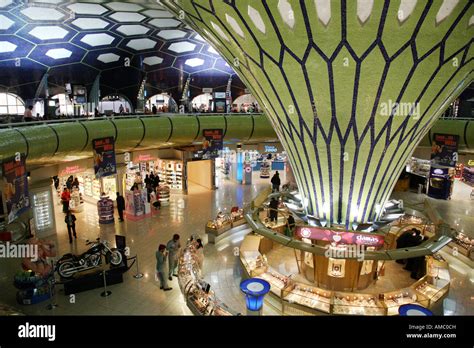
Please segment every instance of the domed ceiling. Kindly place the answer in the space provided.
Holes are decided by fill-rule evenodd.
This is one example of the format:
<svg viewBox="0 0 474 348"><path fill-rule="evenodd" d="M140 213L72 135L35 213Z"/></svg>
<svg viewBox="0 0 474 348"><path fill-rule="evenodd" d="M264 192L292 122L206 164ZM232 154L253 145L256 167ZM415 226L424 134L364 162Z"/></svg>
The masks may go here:
<svg viewBox="0 0 474 348"><path fill-rule="evenodd" d="M205 40L155 1L122 1L0 0L0 87L27 99L34 97L38 85L44 74L48 72L49 94L63 93L66 83L83 84L90 88L96 77L100 72L101 96L119 92L128 97L134 103L142 80L146 76L148 96L166 91L179 101L188 77L191 77L190 88L192 97L199 94L205 86L224 92L230 76L232 79L233 96L243 94L245 87L232 69Z"/></svg>

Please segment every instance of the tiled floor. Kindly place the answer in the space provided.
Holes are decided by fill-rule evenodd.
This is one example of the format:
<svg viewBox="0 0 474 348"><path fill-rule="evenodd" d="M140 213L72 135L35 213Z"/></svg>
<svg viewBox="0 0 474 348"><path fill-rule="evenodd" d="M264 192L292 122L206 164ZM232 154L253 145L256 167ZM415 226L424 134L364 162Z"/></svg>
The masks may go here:
<svg viewBox="0 0 474 348"><path fill-rule="evenodd" d="M219 210L228 209L235 205L241 206L249 202L266 183L261 181L248 186L239 186L227 181L223 181L218 184L219 190L211 191L197 187L190 188L188 195L172 195L170 207L164 207L157 215L136 222L130 221L102 226L98 224L96 206L87 203L84 212L76 214L79 239L70 247L62 213L57 205L57 235L50 238L57 242L59 255L69 252L78 253L86 250L85 240L100 237L113 242L115 233L126 236L132 255L138 255L140 270L146 276L138 280L132 277L136 272L135 267L125 274L124 283L111 286L112 296L104 298L99 295L104 289L98 289L76 294L74 304L60 289L55 300L60 306L51 311L45 310L48 302L27 306L17 305L15 298L16 291L11 282L16 271L20 269L19 259L0 260L0 301L18 308L26 314L39 315L103 315L107 314L126 315L191 315L183 300L176 279L171 282L173 290L169 292L162 292L154 278L155 260L155 251L159 243L166 243L174 233L179 233L184 240L193 234L200 234L207 241L204 232L204 227L208 219L214 217ZM221 300L238 312L245 313L245 303L239 288L242 271L233 250L241 244L245 231L214 245L206 244L204 251L205 257L203 274ZM462 263L453 259L451 274L453 278L452 289L449 296L446 314L474 314L474 272ZM463 184L456 184L453 200L449 201L431 200L448 223L456 224L467 233L473 235L474 217L474 202L469 199L470 189ZM270 259L282 273L295 273L295 265L293 261L275 253ZM416 204L421 202L421 197L413 193L395 193L395 197L404 199L406 203ZM275 315L280 314L269 307L265 307L264 314ZM387 278L387 282L391 283L394 279ZM401 277L397 283L406 281Z"/></svg>

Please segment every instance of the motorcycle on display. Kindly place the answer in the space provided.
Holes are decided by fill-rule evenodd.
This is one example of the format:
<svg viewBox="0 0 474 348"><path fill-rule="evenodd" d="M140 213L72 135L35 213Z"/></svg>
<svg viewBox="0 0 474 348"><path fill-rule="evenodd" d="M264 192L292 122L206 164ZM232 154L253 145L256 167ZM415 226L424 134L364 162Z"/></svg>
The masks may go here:
<svg viewBox="0 0 474 348"><path fill-rule="evenodd" d="M80 255L75 255L70 253L63 255L56 265L56 270L61 278L71 278L76 273L95 268L100 266L102 262L102 257L105 257L106 263L110 263L115 266L122 264L122 254L117 249L108 247L108 241L101 241L99 237L94 242L86 240L86 245L92 245L89 250Z"/></svg>

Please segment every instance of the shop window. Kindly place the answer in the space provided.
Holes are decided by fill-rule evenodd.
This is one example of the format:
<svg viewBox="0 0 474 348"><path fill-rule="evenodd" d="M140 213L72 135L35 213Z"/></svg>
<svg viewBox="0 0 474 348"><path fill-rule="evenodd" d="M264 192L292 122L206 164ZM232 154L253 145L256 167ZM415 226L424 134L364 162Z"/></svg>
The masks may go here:
<svg viewBox="0 0 474 348"><path fill-rule="evenodd" d="M0 114L5 115L23 115L25 110L25 104L22 99L18 96L14 94L10 93L0 93Z"/></svg>
<svg viewBox="0 0 474 348"><path fill-rule="evenodd" d="M147 100L146 105L146 112L144 113L153 113L153 106L157 107L156 108L156 112L175 112L176 110L176 104L173 98L167 94L163 93L164 94L158 94L154 95Z"/></svg>
<svg viewBox="0 0 474 348"><path fill-rule="evenodd" d="M133 109L129 100L123 96L119 95L109 95L101 99L99 103L98 109L101 114L109 115L116 114L118 115L123 114L129 114L133 112Z"/></svg>
<svg viewBox="0 0 474 348"><path fill-rule="evenodd" d="M74 115L74 108L73 104L68 95L64 94L58 94L52 97L53 100L58 100L60 112L58 113L61 115Z"/></svg>

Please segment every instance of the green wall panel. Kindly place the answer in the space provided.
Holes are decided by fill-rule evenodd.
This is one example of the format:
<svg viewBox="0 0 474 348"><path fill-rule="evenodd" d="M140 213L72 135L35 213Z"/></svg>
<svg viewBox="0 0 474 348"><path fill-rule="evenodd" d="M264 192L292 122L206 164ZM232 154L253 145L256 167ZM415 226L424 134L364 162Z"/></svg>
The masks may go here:
<svg viewBox="0 0 474 348"><path fill-rule="evenodd" d="M66 155L73 152L80 152L88 143L88 138L85 127L78 122L77 123L51 124L50 126L56 131L59 141L58 150L55 155Z"/></svg>

